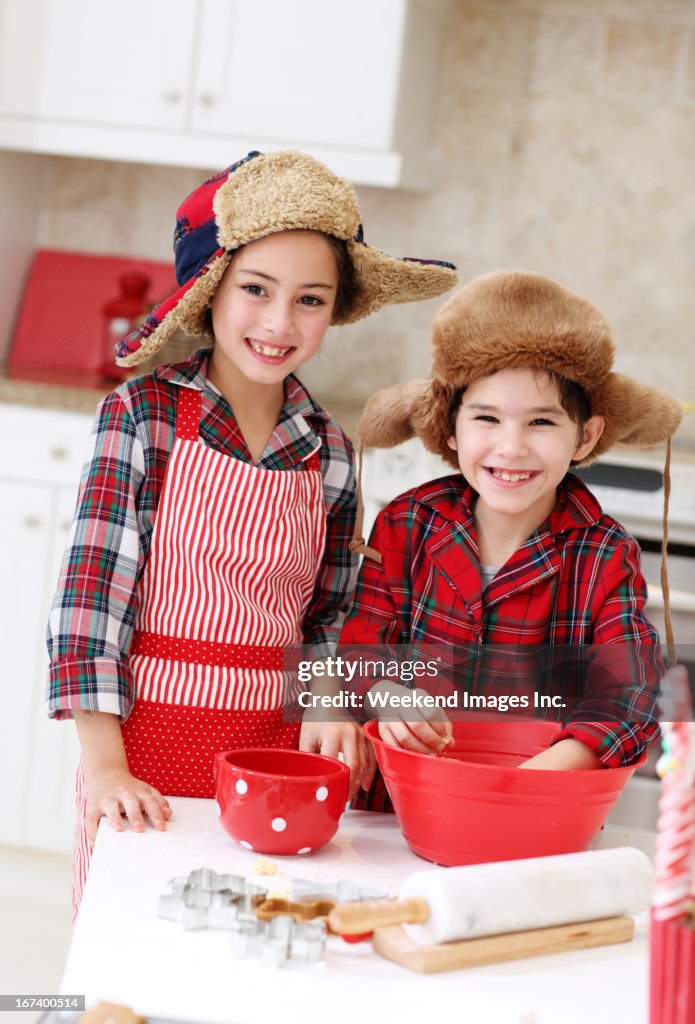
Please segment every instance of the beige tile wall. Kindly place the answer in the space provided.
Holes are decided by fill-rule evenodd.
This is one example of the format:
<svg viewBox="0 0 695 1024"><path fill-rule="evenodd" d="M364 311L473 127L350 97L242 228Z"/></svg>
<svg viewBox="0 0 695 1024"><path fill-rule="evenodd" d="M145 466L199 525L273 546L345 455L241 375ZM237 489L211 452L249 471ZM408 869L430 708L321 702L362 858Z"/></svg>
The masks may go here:
<svg viewBox="0 0 695 1024"><path fill-rule="evenodd" d="M455 0L450 14L433 138L438 164L438 185L430 195L359 188L368 240L392 253L445 258L458 264L464 279L497 268L525 268L552 275L588 296L607 313L615 327L619 369L672 391L681 399L695 402L695 197L695 0ZM40 226L40 244L168 259L175 207L203 176L194 171L55 158L51 161L49 190ZM438 301L386 310L364 323L336 331L303 376L318 394L363 398L378 387L428 370L428 325ZM695 441L695 415L687 417L681 435Z"/></svg>

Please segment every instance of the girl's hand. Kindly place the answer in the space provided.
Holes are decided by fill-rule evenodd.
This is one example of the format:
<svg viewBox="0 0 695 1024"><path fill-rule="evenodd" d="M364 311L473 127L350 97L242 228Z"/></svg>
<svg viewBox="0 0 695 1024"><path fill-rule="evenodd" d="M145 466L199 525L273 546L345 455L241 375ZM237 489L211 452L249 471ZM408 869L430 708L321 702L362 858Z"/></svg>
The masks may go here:
<svg viewBox="0 0 695 1024"><path fill-rule="evenodd" d="M350 768L349 799L352 799L360 787L368 789L371 784L375 772L376 764L372 746L366 739L358 722L349 714L329 722L313 720L306 714L301 727L299 749L335 757L342 751L344 763Z"/></svg>
<svg viewBox="0 0 695 1024"><path fill-rule="evenodd" d="M386 693L395 700L385 706L375 705L375 714L379 721L379 736L385 743L412 751L432 755L441 754L453 739L453 732L451 723L441 707L428 707L426 703L416 706L401 705L400 700L407 695L409 700L416 696L429 697L425 689L411 689L385 679L371 688L370 692Z"/></svg>
<svg viewBox="0 0 695 1024"><path fill-rule="evenodd" d="M166 829L166 821L173 815L168 801L153 787L142 780L136 778L123 768L101 769L90 773L87 780L86 830L89 841L94 842L100 817L106 817L114 830L124 831L123 816L129 821L134 832L145 831L145 816L154 828L160 831Z"/></svg>

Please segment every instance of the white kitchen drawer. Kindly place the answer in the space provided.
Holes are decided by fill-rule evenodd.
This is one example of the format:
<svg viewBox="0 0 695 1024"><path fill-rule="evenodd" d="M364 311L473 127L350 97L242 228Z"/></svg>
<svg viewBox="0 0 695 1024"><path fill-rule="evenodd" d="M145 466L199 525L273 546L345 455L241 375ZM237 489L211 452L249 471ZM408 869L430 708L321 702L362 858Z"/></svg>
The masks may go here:
<svg viewBox="0 0 695 1024"><path fill-rule="evenodd" d="M77 486L81 469L89 449L89 438L93 417L88 415L9 404L0 404L0 435L4 439L0 475L5 479Z"/></svg>

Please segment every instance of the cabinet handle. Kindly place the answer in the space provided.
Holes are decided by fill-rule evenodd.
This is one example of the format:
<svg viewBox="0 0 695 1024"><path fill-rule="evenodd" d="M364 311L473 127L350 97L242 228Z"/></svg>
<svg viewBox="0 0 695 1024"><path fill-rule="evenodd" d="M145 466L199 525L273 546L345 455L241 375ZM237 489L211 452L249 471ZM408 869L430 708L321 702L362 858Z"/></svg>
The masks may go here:
<svg viewBox="0 0 695 1024"><path fill-rule="evenodd" d="M63 446L53 446L49 451L50 457L57 461L64 461L68 456L68 449Z"/></svg>
<svg viewBox="0 0 695 1024"><path fill-rule="evenodd" d="M22 524L25 528L33 530L38 529L42 526L42 521L38 517L32 516L25 516L22 520Z"/></svg>
<svg viewBox="0 0 695 1024"><path fill-rule="evenodd" d="M162 98L164 102L171 105L180 103L181 99L181 93L176 90L171 89L169 90L165 90L162 94Z"/></svg>
<svg viewBox="0 0 695 1024"><path fill-rule="evenodd" d="M213 94L209 93L203 93L198 96L198 101L201 106L208 108L212 107L216 103L216 98Z"/></svg>

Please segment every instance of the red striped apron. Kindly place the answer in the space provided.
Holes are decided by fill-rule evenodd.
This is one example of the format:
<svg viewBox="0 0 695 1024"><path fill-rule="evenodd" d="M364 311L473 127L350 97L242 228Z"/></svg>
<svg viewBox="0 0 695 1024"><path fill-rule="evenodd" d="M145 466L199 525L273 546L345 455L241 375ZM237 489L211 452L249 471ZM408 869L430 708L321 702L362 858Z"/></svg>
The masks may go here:
<svg viewBox="0 0 695 1024"><path fill-rule="evenodd" d="M137 618L128 660L136 686L136 701L122 731L130 772L167 795L214 797L213 763L216 752L246 746L297 747L300 723L285 720L285 679L282 672L282 646L302 644L302 622L314 590L325 542L325 518L322 477L316 451L303 465L307 472L263 470L199 443L201 391L180 387L175 439L168 463L147 561L139 582ZM82 766L78 778L78 810L73 877L73 904L77 911L91 854L85 828L86 787Z"/></svg>

